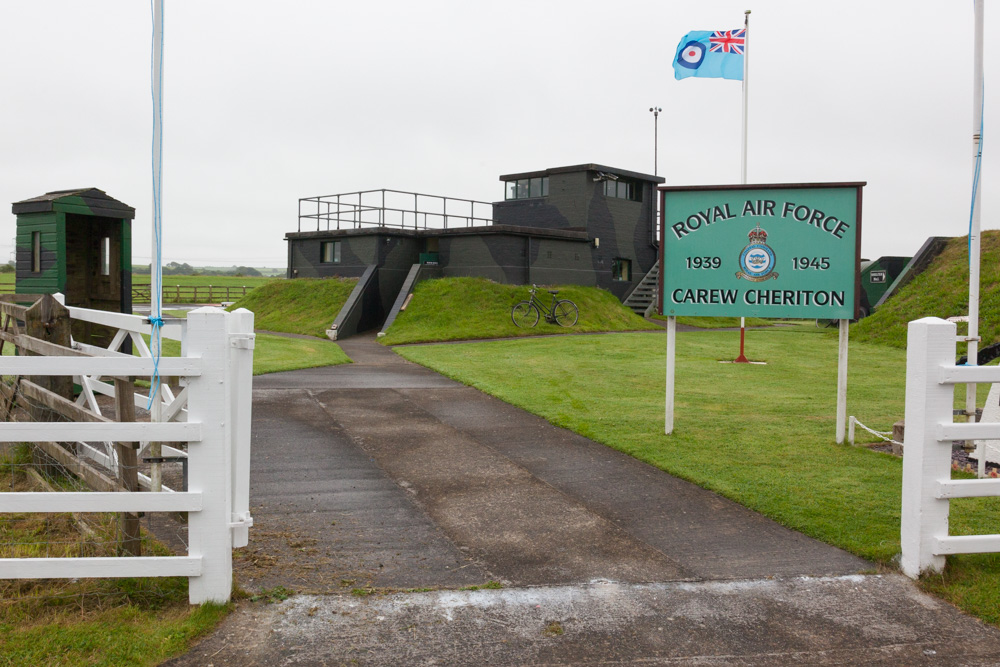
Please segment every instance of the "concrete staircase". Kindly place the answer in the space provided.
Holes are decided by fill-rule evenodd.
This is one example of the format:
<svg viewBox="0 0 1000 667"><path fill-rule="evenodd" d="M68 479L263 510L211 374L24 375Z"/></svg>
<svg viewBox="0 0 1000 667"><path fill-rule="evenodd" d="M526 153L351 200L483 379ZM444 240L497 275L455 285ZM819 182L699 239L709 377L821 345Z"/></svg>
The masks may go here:
<svg viewBox="0 0 1000 667"><path fill-rule="evenodd" d="M640 282L626 298L623 303L637 314L644 317L648 312L655 310L655 299L658 285L659 267L658 260Z"/></svg>

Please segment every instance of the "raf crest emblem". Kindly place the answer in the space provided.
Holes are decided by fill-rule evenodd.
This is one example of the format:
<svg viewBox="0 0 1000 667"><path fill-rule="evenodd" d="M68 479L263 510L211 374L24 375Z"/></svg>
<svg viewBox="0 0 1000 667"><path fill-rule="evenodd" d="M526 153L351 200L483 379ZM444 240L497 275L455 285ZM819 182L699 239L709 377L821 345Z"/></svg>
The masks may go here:
<svg viewBox="0 0 1000 667"><path fill-rule="evenodd" d="M736 277L755 282L759 282L778 277L778 273L773 272L776 261L774 251L766 244L767 232L760 228L759 222L756 227L750 231L748 235L749 243L743 249L740 255L739 263L742 270L736 273Z"/></svg>

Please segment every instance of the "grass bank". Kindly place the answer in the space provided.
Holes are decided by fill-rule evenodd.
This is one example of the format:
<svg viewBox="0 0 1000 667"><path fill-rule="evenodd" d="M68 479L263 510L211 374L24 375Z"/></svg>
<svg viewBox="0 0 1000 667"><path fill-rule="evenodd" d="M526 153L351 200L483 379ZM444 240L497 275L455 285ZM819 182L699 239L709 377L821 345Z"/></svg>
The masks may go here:
<svg viewBox="0 0 1000 667"><path fill-rule="evenodd" d="M943 318L968 314L968 236L950 239L946 247L927 269L876 310L873 314L852 326L851 337L856 340L883 344L902 349L906 348L906 329L909 321L931 316ZM1000 230L982 231L981 242L980 303L980 321L979 330L982 341L981 347L1000 341ZM958 324L960 333L967 331L965 324Z"/></svg>
<svg viewBox="0 0 1000 667"><path fill-rule="evenodd" d="M901 460L886 454L834 443L835 424L837 340L821 334L774 329L747 331L747 354L768 364L751 366L717 363L731 357L734 333L707 332L678 333L675 434L663 435L664 336L649 334L568 337L405 348L398 353L572 430L726 496L789 527L889 567L899 550ZM877 430L887 430L904 414L904 352L863 343L851 343L848 411ZM1000 555L950 557L947 573L924 585L991 623L1000 623ZM952 534L1000 533L1000 497L952 502Z"/></svg>
<svg viewBox="0 0 1000 667"><path fill-rule="evenodd" d="M325 338L325 333L346 301L358 280L348 278L271 280L234 303L230 310L242 307L255 313L255 328L286 333L296 333Z"/></svg>
<svg viewBox="0 0 1000 667"><path fill-rule="evenodd" d="M512 306L528 297L528 287L500 284L481 278L441 278L418 283L407 309L400 314L380 342L389 345L420 342L517 337L547 334L640 330L658 328L626 308L609 292L597 288L576 286L558 286L558 298L572 300L579 307L579 320L575 326L567 329L540 319L536 327L528 329L515 327L510 316ZM550 295L542 290L538 295L547 306L550 302Z"/></svg>

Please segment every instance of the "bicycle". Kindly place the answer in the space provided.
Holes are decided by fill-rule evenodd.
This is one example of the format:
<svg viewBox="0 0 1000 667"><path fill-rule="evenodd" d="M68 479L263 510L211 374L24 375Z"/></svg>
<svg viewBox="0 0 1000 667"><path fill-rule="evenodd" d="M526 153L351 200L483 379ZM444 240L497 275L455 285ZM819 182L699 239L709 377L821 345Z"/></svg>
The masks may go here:
<svg viewBox="0 0 1000 667"><path fill-rule="evenodd" d="M541 313L545 313L546 322L557 324L564 327L572 327L578 320L578 307L571 301L564 299L557 299L558 290L545 290L550 293L552 301L551 306L547 306L535 295L539 288L536 284L529 291L529 299L518 303L512 307L511 314L512 321L516 326L530 328L536 326Z"/></svg>

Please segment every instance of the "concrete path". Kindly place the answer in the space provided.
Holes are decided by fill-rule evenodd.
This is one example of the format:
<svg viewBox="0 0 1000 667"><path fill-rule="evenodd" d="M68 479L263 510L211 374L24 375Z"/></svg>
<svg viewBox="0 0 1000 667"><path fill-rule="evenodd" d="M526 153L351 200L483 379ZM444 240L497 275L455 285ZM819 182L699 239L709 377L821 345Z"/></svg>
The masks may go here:
<svg viewBox="0 0 1000 667"><path fill-rule="evenodd" d="M902 576L873 574L873 565L783 527L722 498L401 359L367 336L341 342L354 364L263 376L255 379L251 497L255 521L249 548L235 552L238 583L248 590L275 593L279 586L301 593L276 604L243 604L218 632L172 665L435 664L477 665L566 664L942 664L1000 664L1000 633L921 593Z"/></svg>

